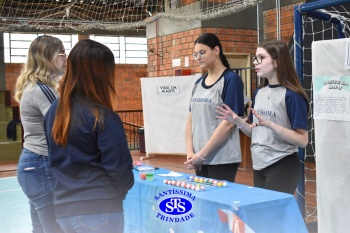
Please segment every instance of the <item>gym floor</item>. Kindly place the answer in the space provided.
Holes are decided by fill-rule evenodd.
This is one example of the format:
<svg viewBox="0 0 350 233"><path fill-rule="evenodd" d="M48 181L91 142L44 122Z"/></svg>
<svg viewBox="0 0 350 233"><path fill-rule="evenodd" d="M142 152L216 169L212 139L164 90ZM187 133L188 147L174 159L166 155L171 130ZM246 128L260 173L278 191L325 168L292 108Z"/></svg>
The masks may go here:
<svg viewBox="0 0 350 233"><path fill-rule="evenodd" d="M13 162L14 163L0 163L0 178L9 178L7 179L1 179L0 194L0 202L2 207L4 202L5 204L14 208L7 210L3 208L0 213L0 232L13 233L24 233L28 232L28 229L24 230L23 227L27 228L28 224L30 225L29 206L27 205L26 198L20 188L15 177L16 175L17 163ZM145 164L148 164L154 167L159 167L168 169L173 171L191 174L196 174L193 169L188 170L184 163L186 159L185 156L178 155L161 154L146 156L146 154L138 151L132 151L131 153L134 161L140 161ZM253 173L252 169L244 169L240 168L237 173L236 178L236 183L253 186ZM307 224L310 233L317 233L317 226L311 217L311 219L306 219L309 224ZM314 197L306 195L306 203L312 207L317 205L314 200L313 202ZM306 193L311 192L315 193L315 185L306 183ZM16 226L16 229L9 229L9 226ZM17 200L22 200L19 202L15 201ZM12 205L8 205L9 201Z"/></svg>

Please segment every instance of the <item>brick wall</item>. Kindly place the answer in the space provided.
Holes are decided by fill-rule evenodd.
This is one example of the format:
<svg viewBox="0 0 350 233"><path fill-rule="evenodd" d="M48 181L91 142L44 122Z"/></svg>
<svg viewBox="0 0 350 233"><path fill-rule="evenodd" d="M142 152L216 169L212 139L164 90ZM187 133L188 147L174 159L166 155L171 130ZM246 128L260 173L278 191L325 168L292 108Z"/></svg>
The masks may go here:
<svg viewBox="0 0 350 233"><path fill-rule="evenodd" d="M148 75L147 65L121 65L117 64L116 67L116 82L118 98L118 110L131 110L129 109L135 110L142 109L141 87L140 78L149 76Z"/></svg>
<svg viewBox="0 0 350 233"><path fill-rule="evenodd" d="M280 14L281 40L287 43L288 44L290 40L293 36L294 30L294 6L301 4L305 2L302 2L294 4L288 5L281 7L280 12ZM267 39L276 38L277 36L277 29L276 12L276 8L268 10L267 10L263 12L264 18L264 38Z"/></svg>
<svg viewBox="0 0 350 233"><path fill-rule="evenodd" d="M149 50L148 55L149 60L147 65L116 65L117 81L119 100L118 109L142 109L140 78L143 77L174 76L175 70L184 69L190 69L192 74L202 72L197 62L192 57L194 46L194 42L198 36L204 33L209 32L216 34L219 38L222 44L224 53L245 53L254 54L256 49L257 34L257 30L230 29L224 28L199 28L150 39L148 41L148 46ZM287 44L292 37L294 29L293 18L293 9L295 5L301 4L299 3L281 7L281 37ZM276 9L264 10L264 38L276 38ZM13 96L13 90L16 79L22 67L22 64L6 64L6 89L11 91ZM178 59L182 60L180 66L172 67L172 59ZM189 57L189 66L185 68L185 57ZM256 87L256 83L252 79L252 88L254 92ZM17 105L13 99L12 101L13 106Z"/></svg>
<svg viewBox="0 0 350 233"><path fill-rule="evenodd" d="M9 90L11 93L11 106L18 106L18 103L13 99L15 85L17 78L22 70L23 64L17 64L13 63L11 64L5 64L5 74L6 90Z"/></svg>
<svg viewBox="0 0 350 233"><path fill-rule="evenodd" d="M127 109L142 109L141 92L140 77L147 77L148 72L146 65L121 65L117 64L116 67L116 83L118 96L119 98L118 109L122 110ZM6 64L6 72L5 76L6 82L6 89L11 91L11 97L14 93L15 82L22 68L23 64ZM17 101L16 103L12 97L11 100L11 106L18 106Z"/></svg>
<svg viewBox="0 0 350 233"><path fill-rule="evenodd" d="M186 31L151 39L148 40L148 47L153 51L148 53L149 61L148 63L149 77L166 76L171 76L175 75L175 70L182 69L191 69L192 74L201 72L201 70L197 63L192 56L194 48L194 42L198 37L200 35L204 33L213 33L218 36L222 44L224 53L255 53L257 37L257 30L228 29L224 28L200 28ZM172 67L172 59L181 59L181 65L176 67ZM185 57L189 57L189 67L185 67Z"/></svg>
<svg viewBox="0 0 350 233"><path fill-rule="evenodd" d="M191 69L192 74L202 72L197 62L192 57L194 46L194 42L200 34L210 32L216 34L219 38L222 44L224 53L255 53L257 37L257 30L226 29L224 28L200 28L151 39L148 40L148 47L154 50L148 53L149 58L148 65L116 65L117 83L119 100L118 109L142 109L140 78L144 77L175 76L175 70L182 69ZM6 64L6 89L11 91L11 95L13 95L14 86L17 78L22 68L23 64ZM172 60L176 58L181 58L181 66L177 67L172 67ZM184 57L189 57L189 67L185 67ZM12 105L17 107L17 104L12 98Z"/></svg>

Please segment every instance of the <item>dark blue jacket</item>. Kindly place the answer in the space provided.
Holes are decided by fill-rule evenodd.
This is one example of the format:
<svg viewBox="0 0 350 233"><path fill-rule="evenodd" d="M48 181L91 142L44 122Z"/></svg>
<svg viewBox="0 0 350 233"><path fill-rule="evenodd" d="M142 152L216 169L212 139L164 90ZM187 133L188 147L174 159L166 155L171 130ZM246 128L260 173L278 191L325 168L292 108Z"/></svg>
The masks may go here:
<svg viewBox="0 0 350 233"><path fill-rule="evenodd" d="M50 170L57 183L54 189L54 201L56 216L59 217L70 216L82 214L111 212L123 210L122 203L128 191L134 185L134 177L132 171L132 158L129 151L123 126L120 118L116 113L101 106L96 105L103 116L103 126L97 123L95 128L95 118L91 111L91 105L83 101L74 100L68 139L67 145L64 147L57 145L53 140L51 133L58 101L57 99L52 105L46 115L44 123L49 152L50 162Z"/></svg>

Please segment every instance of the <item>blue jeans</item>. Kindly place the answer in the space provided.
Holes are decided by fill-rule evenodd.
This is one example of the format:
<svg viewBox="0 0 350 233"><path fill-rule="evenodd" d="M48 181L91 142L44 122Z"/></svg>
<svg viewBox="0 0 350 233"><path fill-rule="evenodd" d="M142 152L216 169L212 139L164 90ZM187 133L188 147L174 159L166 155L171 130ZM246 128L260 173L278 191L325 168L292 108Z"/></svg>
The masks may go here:
<svg viewBox="0 0 350 233"><path fill-rule="evenodd" d="M61 226L65 233L123 233L124 227L124 212L112 212L110 213L86 214L74 216L64 217L57 218L57 220Z"/></svg>
<svg viewBox="0 0 350 233"><path fill-rule="evenodd" d="M47 156L40 155L23 148L22 152L19 159L17 170L17 179L23 191L29 200L31 217L33 229L32 233L64 233L56 221L53 204L53 189L55 181L49 171L49 157Z"/></svg>

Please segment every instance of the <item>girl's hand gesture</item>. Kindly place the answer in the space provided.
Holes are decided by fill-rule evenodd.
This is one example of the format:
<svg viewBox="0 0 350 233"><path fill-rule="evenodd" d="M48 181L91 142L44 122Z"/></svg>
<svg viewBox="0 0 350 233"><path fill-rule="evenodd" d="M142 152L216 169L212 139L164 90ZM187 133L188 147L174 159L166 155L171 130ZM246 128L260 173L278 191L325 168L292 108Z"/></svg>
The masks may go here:
<svg viewBox="0 0 350 233"><path fill-rule="evenodd" d="M226 120L234 124L236 124L236 120L240 118L236 113L232 111L228 105L224 104L223 103L223 107L219 106L217 106L216 111L219 115L217 116L216 117L220 119Z"/></svg>
<svg viewBox="0 0 350 233"><path fill-rule="evenodd" d="M260 115L259 115L257 111L256 111L252 108L251 110L253 114L258 120L258 122L256 123L251 125L250 128L253 128L259 126L263 126L269 128L270 128L271 121L267 120Z"/></svg>

